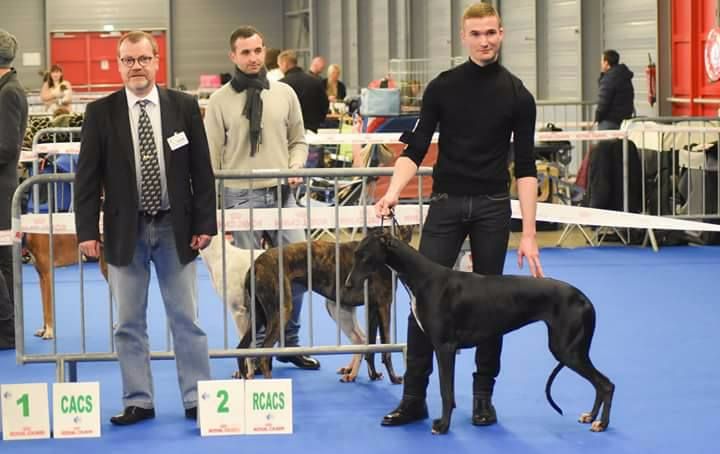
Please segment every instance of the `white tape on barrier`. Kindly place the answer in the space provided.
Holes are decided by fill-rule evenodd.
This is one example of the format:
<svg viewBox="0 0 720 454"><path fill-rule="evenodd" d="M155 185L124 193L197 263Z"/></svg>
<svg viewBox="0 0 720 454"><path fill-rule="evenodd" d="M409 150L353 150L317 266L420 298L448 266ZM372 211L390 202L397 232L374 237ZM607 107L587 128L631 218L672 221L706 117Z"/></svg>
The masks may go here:
<svg viewBox="0 0 720 454"><path fill-rule="evenodd" d="M375 133L321 134L307 133L306 138L309 145L354 144L399 144L401 133ZM558 131L536 132L534 141L559 141L563 140L576 141L592 141L614 139L623 139L628 135L628 131L620 130L606 130L604 131ZM29 159L39 154L78 154L80 150L80 142L58 142L37 144L32 154L23 155L23 159ZM720 128L688 127L679 128L671 126L658 125L648 128L632 128L631 132L639 132L710 133L720 133ZM432 138L432 143L437 143L439 134L435 133Z"/></svg>
<svg viewBox="0 0 720 454"><path fill-rule="evenodd" d="M538 203L536 219L540 221L610 227L667 230L710 231L720 232L720 225L706 223L673 218L629 213L607 210L543 203ZM512 206L513 218L520 218L519 201L513 200Z"/></svg>
<svg viewBox="0 0 720 454"><path fill-rule="evenodd" d="M665 230L711 231L720 232L720 225L679 219L554 204L538 203L536 219L540 221L611 227ZM281 220L283 229L304 229L308 227L307 218L307 208L286 208L282 210L282 219L278 220L278 210L274 208L252 210L254 230L277 230ZM373 207L352 206L337 208L338 223L339 227L362 227L365 219L368 226L379 226L382 221L375 216ZM336 207L311 207L310 228L335 229ZM225 231L250 231L250 211L246 209L225 210ZM49 233L49 216L45 214L27 214L22 216L22 232L31 233ZM420 211L417 205L398 205L395 211L397 221L404 225L415 225L421 223ZM75 234L74 213L58 213L53 215L53 230L55 234ZM9 231L0 231L0 245L11 245L13 239L20 240L20 234L11 235ZM522 217L518 200L512 200L512 217L518 219ZM426 215L428 206L423 206L423 215ZM18 232L17 226L13 222L13 231Z"/></svg>
<svg viewBox="0 0 720 454"><path fill-rule="evenodd" d="M42 143L36 144L34 148L34 154L79 154L80 150L80 142L64 142Z"/></svg>
<svg viewBox="0 0 720 454"><path fill-rule="evenodd" d="M310 133L306 135L307 143L313 145L336 144L393 144L400 143L400 133L375 133L321 134L314 134ZM621 139L626 137L627 133L619 130L609 130L607 131L572 131L550 132L537 132L535 135L535 141L553 141L568 140L573 141L577 140L588 141L592 141L614 139ZM435 133L432 139L432 143L437 143L439 134Z"/></svg>

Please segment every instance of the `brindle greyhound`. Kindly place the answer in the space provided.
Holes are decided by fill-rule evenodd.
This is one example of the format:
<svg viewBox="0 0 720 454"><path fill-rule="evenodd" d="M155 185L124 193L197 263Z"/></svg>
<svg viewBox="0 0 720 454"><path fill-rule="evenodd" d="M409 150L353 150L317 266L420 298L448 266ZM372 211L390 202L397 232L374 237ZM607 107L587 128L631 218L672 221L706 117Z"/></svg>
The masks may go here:
<svg viewBox="0 0 720 454"><path fill-rule="evenodd" d="M614 384L594 367L588 355L595 326L595 312L592 304L582 292L566 283L548 278L539 279L525 276L487 276L451 270L434 263L409 246L386 235L369 235L359 245L355 253L354 266L347 279L346 286L351 289L361 287L362 282L384 265L396 270L399 278L414 295L413 314L430 341L437 356L442 402L442 417L433 421L432 432L440 435L448 431L454 402L454 374L456 349L481 345L484 338L505 334L535 321L543 321L548 326L550 351L559 363L551 373L546 384L546 396L551 406L562 415L550 394L552 382L563 366L567 366L589 381L595 389L596 395L592 411L580 415L580 423L592 423L591 430L598 432L608 428ZM602 406L602 414L599 420L595 420Z"/></svg>
<svg viewBox="0 0 720 454"><path fill-rule="evenodd" d="M324 241L313 241L311 245L312 257L312 290L326 298L326 307L331 317L338 323L345 334L355 344L365 343L365 336L358 324L355 315L355 308L364 304L364 292L362 286L350 291L341 291L340 312L336 313L336 243ZM263 346L270 347L279 340L280 334L278 266L278 248L273 248L266 251L255 260L256 301L262 310L256 312L256 327L266 326L266 335ZM368 343L373 344L379 328L381 343L388 343L390 338L390 309L392 301L392 286L390 269L379 267L369 277L368 308L369 324ZM298 242L283 248L284 286L283 319L287 324L292 310L291 282L306 286L308 281L307 252L307 242ZM340 271L340 284L344 282L352 265L352 255L360 241L339 243ZM343 382L353 382L358 374L362 356L356 354L349 365L338 370ZM398 385L403 380L394 372L390 352L384 352L381 356L391 382ZM368 367L370 380L382 379L382 374L376 371L373 353L367 353L365 357ZM262 357L258 363L265 378L271 378L271 357ZM401 241L409 242L412 236L412 226L399 227ZM238 348L247 348L251 342L251 331L247 332L239 344ZM242 374L251 378L255 371L246 371L244 363L239 362ZM246 293L250 293L250 273L246 279Z"/></svg>

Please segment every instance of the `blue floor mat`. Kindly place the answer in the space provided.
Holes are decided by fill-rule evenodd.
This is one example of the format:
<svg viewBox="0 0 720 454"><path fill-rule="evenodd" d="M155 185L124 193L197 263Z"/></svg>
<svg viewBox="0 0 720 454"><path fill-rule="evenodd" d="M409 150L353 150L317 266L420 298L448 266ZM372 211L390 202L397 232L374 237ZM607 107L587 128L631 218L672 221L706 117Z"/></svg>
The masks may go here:
<svg viewBox="0 0 720 454"><path fill-rule="evenodd" d="M546 275L567 281L584 291L597 307L597 326L591 354L594 364L617 385L609 431L596 435L576 421L579 414L590 409L594 396L589 384L565 368L553 386L553 396L566 415L557 415L545 401L544 384L555 363L547 348L546 327L537 323L504 337L503 365L494 396L500 424L484 428L471 426L473 353L467 349L458 356L455 382L457 406L449 436L431 436L429 420L403 427L382 428L378 421L398 403L403 388L385 381L369 382L364 366L356 384L339 384L335 370L349 361L349 356L322 356L320 371L301 371L290 365L274 362L274 377L294 379L294 435L201 438L193 423L184 419L173 361L153 362L157 419L130 427L118 428L108 424L109 417L120 410L120 383L117 363L79 364L79 380L100 381L103 431L101 439L0 442L2 454L82 450L90 452L153 452L163 450L178 453L250 451L254 452L373 453L433 452L572 453L717 453L711 442L718 429L715 417L720 411L720 381L718 372L720 332L717 328L720 314L715 284L720 266L720 247L674 247L659 250L633 248L546 249L541 252ZM81 349L78 271L76 266L57 270L59 352ZM110 343L107 288L94 265L86 266L86 351L106 351ZM224 347L221 303L212 290L204 264L198 262L201 322L209 335L211 349ZM52 352L52 343L30 336L41 322L37 276L32 268L24 267L26 350L33 353ZM0 383L53 382L56 372L53 365L16 365L14 352L0 352ZM334 344L338 331L326 313L322 298L313 297L315 345ZM152 348L165 349L164 311L155 286L149 311ZM431 417L438 417L441 408L436 374L432 375L427 395ZM236 365L230 358L212 361L214 378L228 378ZM408 308L407 295L398 297L398 336L403 342ZM518 274L515 252L507 254L506 273ZM304 310L303 342L308 343L307 306ZM402 355L393 354L396 370L403 372Z"/></svg>

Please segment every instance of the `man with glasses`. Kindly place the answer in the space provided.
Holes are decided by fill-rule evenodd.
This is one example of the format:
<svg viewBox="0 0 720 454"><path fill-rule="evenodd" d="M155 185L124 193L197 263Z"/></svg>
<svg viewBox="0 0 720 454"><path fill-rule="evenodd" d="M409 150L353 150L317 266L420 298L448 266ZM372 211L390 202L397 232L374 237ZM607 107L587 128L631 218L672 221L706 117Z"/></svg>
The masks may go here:
<svg viewBox="0 0 720 454"><path fill-rule="evenodd" d="M156 75L159 67L157 43L150 34L135 30L121 37L118 43L118 66L125 88L87 105L82 132L82 140L75 182L75 216L79 247L86 256L98 257L101 252L101 238L98 226L101 206L103 211L103 245L109 273L108 280L118 305L118 323L114 335L123 383L123 412L111 418L113 425L130 425L155 416L146 316L150 275L150 261L154 264L174 345L178 376L185 416L191 420L197 417L197 381L210 379L207 337L197 321L195 257L217 232L214 181L206 137L198 104L191 96L156 86Z"/></svg>

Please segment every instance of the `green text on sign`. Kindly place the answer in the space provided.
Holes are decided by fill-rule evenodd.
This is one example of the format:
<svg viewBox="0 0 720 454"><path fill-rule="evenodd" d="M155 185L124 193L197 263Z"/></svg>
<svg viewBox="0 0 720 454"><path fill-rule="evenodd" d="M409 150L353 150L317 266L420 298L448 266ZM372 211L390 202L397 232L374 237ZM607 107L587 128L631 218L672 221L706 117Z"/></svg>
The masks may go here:
<svg viewBox="0 0 720 454"><path fill-rule="evenodd" d="M285 393L281 392L254 392L252 398L253 410L283 410L285 407Z"/></svg>
<svg viewBox="0 0 720 454"><path fill-rule="evenodd" d="M91 395L82 395L78 396L62 396L60 405L62 413L66 414L71 413L91 413L93 410L93 403Z"/></svg>
<svg viewBox="0 0 720 454"><path fill-rule="evenodd" d="M29 395L26 393L19 398L16 402L18 405L22 405L22 409L23 417L29 417L30 413L29 408Z"/></svg>
<svg viewBox="0 0 720 454"><path fill-rule="evenodd" d="M229 395L227 391L223 389L217 391L217 397L221 399L221 400L218 406L217 411L219 413L229 413L229 408L227 407L227 403L229 399Z"/></svg>

